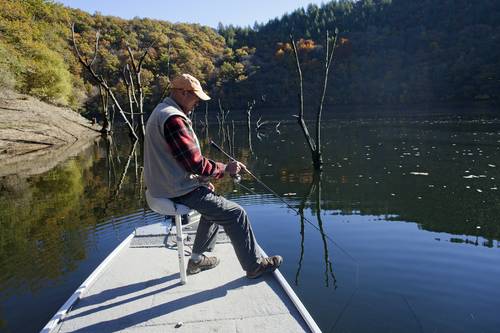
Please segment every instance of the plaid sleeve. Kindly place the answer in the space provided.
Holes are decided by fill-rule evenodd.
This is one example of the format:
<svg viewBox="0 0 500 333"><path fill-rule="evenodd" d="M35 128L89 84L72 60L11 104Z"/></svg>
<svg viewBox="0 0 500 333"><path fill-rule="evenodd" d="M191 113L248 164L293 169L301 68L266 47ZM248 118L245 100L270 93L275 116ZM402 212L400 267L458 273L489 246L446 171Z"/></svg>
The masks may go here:
<svg viewBox="0 0 500 333"><path fill-rule="evenodd" d="M208 177L212 177L216 179L224 177L225 164L205 158L202 154L194 138L192 137L184 119L179 116L172 116L165 122L164 129L164 135L169 148L171 151L175 159L184 167L186 171L202 176Z"/></svg>

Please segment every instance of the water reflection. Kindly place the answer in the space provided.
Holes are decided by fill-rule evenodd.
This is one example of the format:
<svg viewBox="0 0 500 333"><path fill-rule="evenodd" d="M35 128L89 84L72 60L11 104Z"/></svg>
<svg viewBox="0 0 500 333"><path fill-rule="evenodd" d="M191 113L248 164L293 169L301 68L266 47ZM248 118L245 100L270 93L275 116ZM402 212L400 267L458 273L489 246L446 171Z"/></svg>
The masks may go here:
<svg viewBox="0 0 500 333"><path fill-rule="evenodd" d="M320 233L323 245L323 253L325 269L324 273L325 279L325 286L329 287L331 277L334 289L337 289L337 280L333 271L333 266L332 261L330 258L327 237L324 230L321 214L321 209L322 195L321 197L322 188L321 184L322 178L322 172L314 172L312 180L307 193L301 201L300 205L298 206L298 210L300 217L300 232L301 238L300 247L301 245L300 257L298 263L297 271L295 275L295 284L299 286L299 276L302 268L302 264L304 253L304 238L305 240L304 225L305 221L308 221L304 214L304 209L306 206L312 193L316 193L315 205L317 224L318 222L318 229Z"/></svg>
<svg viewBox="0 0 500 333"><path fill-rule="evenodd" d="M253 140L251 148L245 122L224 130L231 133L230 140L218 137L216 128L210 129L215 141L227 147L261 179L298 210L299 216L291 213L250 178L244 178L242 183L249 191L238 189L228 178L216 183L217 191L241 203L250 213L261 242L274 252L287 254L283 271L324 331L384 331L383 317L393 324L394 331L414 325L417 332L416 315L426 330L452 331L450 321L436 319L437 313L446 313L459 325L472 328L464 313L474 312L482 318L480 327L489 332L498 323L489 306L499 306L497 286L500 273L493 263L498 262L500 201L498 193L500 174L500 127L498 121L384 121L341 121L326 124L324 156L326 165L322 175L311 172L309 155L295 124L281 123L279 133L270 127L262 141ZM0 330L35 331L40 328L101 260L137 225L156 221L159 217L147 209L143 198L142 165L142 147L119 136L112 141L101 140L70 160L39 176L8 176L0 179ZM198 130L201 144L208 155L221 161L225 158L209 147L209 128ZM28 312L33 320L19 320ZM375 327L363 327L363 322L371 322ZM456 302L465 308L456 310ZM388 316L391 311L404 313Z"/></svg>

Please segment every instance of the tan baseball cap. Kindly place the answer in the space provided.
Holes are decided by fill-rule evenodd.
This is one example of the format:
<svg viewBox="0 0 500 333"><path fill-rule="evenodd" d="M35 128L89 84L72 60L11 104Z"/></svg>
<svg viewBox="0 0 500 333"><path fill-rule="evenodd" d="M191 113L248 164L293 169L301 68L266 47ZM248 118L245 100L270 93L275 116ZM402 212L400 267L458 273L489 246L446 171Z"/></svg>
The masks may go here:
<svg viewBox="0 0 500 333"><path fill-rule="evenodd" d="M171 89L179 89L183 90L190 91L197 95L200 99L205 101L210 100L210 97L204 92L198 79L189 74L183 74L178 76L172 80L171 85Z"/></svg>

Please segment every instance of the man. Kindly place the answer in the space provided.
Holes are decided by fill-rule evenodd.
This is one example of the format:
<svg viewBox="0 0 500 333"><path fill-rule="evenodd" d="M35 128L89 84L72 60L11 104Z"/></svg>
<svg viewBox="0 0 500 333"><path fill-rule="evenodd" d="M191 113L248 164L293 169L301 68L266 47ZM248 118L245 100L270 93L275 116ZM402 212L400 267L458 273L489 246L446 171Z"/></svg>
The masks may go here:
<svg viewBox="0 0 500 333"><path fill-rule="evenodd" d="M207 159L201 153L199 143L188 117L202 99L206 101L211 98L203 91L199 81L188 73L175 78L171 83L171 94L154 109L147 123L144 147L144 159L145 180L149 193L154 197L165 197L196 210L202 215L194 242L192 255L188 263L187 274L193 274L216 267L220 261L215 257L207 257L203 253L214 246L219 226L223 227L231 241L238 259L248 278L256 278L267 272L271 272L280 266L283 259L279 256L261 258L256 247L256 241L247 214L241 206L215 193L210 180L222 178L226 173L233 176L246 169L244 164L234 161L225 164Z"/></svg>

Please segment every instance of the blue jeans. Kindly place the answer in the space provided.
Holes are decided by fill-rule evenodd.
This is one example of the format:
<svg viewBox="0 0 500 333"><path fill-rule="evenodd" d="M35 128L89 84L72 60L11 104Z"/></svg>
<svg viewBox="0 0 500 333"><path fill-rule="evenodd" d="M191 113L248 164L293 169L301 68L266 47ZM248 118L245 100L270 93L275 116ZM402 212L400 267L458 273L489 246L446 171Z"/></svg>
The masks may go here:
<svg viewBox="0 0 500 333"><path fill-rule="evenodd" d="M235 251L237 257L244 271L253 271L258 268L260 259L255 238L251 226L249 219L244 209L237 204L213 192L205 187L200 187L195 190L185 195L171 199L175 201L199 212L201 216L193 247L193 253L201 254L215 245L218 230L221 225L230 239Z"/></svg>

